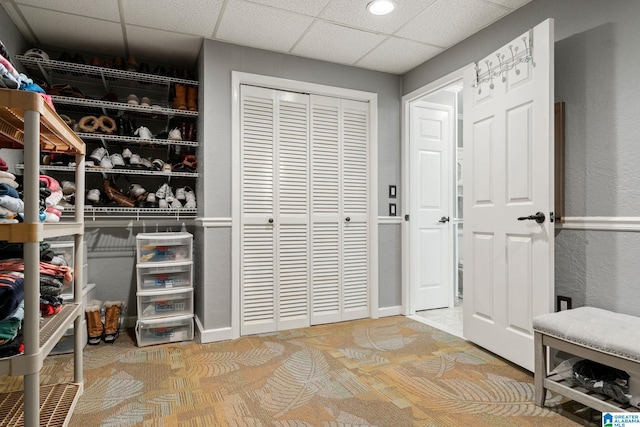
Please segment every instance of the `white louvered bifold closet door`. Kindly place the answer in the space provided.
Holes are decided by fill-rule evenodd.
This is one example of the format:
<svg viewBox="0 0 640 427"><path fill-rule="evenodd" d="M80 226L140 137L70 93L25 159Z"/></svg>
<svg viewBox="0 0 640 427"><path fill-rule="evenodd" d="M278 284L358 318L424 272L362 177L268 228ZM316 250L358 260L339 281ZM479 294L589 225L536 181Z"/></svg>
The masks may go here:
<svg viewBox="0 0 640 427"><path fill-rule="evenodd" d="M343 272L342 276L343 286L343 313L342 320L350 320L369 317L369 297L368 286L369 282L368 211L368 148L369 142L368 103L348 100L342 100L342 184L343 194L342 199L343 211L342 215L345 219L343 235Z"/></svg>
<svg viewBox="0 0 640 427"><path fill-rule="evenodd" d="M311 248L311 324L320 324L369 317L368 277L368 144L369 140L368 103L311 95L311 102Z"/></svg>
<svg viewBox="0 0 640 427"><path fill-rule="evenodd" d="M309 259L308 240L308 187L309 96L249 86L241 86L241 195L242 199L241 264L241 333L245 335L305 326L309 324L308 305Z"/></svg>

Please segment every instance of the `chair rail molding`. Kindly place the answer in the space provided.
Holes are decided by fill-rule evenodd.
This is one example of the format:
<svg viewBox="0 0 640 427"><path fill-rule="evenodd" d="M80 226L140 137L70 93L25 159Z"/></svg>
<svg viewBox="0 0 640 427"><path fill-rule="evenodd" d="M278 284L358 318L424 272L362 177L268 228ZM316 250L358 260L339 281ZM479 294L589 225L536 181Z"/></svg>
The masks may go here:
<svg viewBox="0 0 640 427"><path fill-rule="evenodd" d="M399 216L380 216L377 218L378 224L382 225L383 224L402 224L402 222L403 218Z"/></svg>
<svg viewBox="0 0 640 427"><path fill-rule="evenodd" d="M640 231L640 217L610 217L588 216L586 217L564 217L562 223L558 223L557 227L561 229L586 230L619 231Z"/></svg>
<svg viewBox="0 0 640 427"><path fill-rule="evenodd" d="M194 220L196 225L206 228L221 227L232 227L232 217L199 217Z"/></svg>

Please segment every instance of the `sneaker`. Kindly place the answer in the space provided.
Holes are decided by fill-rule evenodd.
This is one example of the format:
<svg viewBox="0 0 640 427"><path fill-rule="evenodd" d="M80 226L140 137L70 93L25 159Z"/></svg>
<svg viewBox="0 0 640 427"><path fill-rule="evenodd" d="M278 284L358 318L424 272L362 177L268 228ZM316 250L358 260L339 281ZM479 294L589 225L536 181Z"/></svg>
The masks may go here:
<svg viewBox="0 0 640 427"><path fill-rule="evenodd" d="M176 189L175 198L178 200L186 200L185 191L184 187L181 187Z"/></svg>
<svg viewBox="0 0 640 427"><path fill-rule="evenodd" d="M182 141L181 133L179 129L177 128L173 128L175 129L170 130L168 135L168 139L171 140L178 141Z"/></svg>
<svg viewBox="0 0 640 427"><path fill-rule="evenodd" d="M168 202L164 199L160 199L158 203L159 207L164 209L168 208Z"/></svg>
<svg viewBox="0 0 640 427"><path fill-rule="evenodd" d="M188 201L192 200L195 201L195 194L193 190L189 187L184 187L185 195L185 200Z"/></svg>
<svg viewBox="0 0 640 427"><path fill-rule="evenodd" d="M86 199L92 202L98 202L100 198L100 191L97 189L92 189L88 191Z"/></svg>
<svg viewBox="0 0 640 427"><path fill-rule="evenodd" d="M153 167L153 166L150 160L146 158L141 158L140 165L146 168L147 169L152 169Z"/></svg>
<svg viewBox="0 0 640 427"><path fill-rule="evenodd" d="M151 104L151 102L149 98L147 97L142 97L140 101L140 105L143 106L150 106Z"/></svg>
<svg viewBox="0 0 640 427"><path fill-rule="evenodd" d="M130 94L127 98L127 104L135 105L139 105L140 103L140 101L138 97L134 94Z"/></svg>
<svg viewBox="0 0 640 427"><path fill-rule="evenodd" d="M155 159L154 161L153 159L152 165L154 170L159 171L163 169L164 163L165 162L160 159Z"/></svg>
<svg viewBox="0 0 640 427"><path fill-rule="evenodd" d="M106 148L102 147L97 147L88 157L94 160L98 163L107 155L108 155Z"/></svg>
<svg viewBox="0 0 640 427"><path fill-rule="evenodd" d="M197 207L195 199L190 199L192 200L187 200L184 206L184 208L191 208L195 209Z"/></svg>
<svg viewBox="0 0 640 427"><path fill-rule="evenodd" d="M117 153L115 153L110 156L110 160L113 166L114 167L121 166L125 166L125 163L123 158L121 154Z"/></svg>
<svg viewBox="0 0 640 427"><path fill-rule="evenodd" d="M147 194L146 201L146 202L151 203L155 203L156 201L156 197L155 193L150 192Z"/></svg>
<svg viewBox="0 0 640 427"><path fill-rule="evenodd" d="M134 133L134 135L138 136L142 139L152 139L152 135L148 128L143 126L140 126Z"/></svg>
<svg viewBox="0 0 640 427"><path fill-rule="evenodd" d="M140 155L134 153L130 156L129 163L132 165L137 165L141 163L141 159Z"/></svg>
<svg viewBox="0 0 640 427"><path fill-rule="evenodd" d="M166 190L165 197L168 203L172 203L175 199L176 200L172 190L170 186L167 185Z"/></svg>
<svg viewBox="0 0 640 427"><path fill-rule="evenodd" d="M172 202L170 203L170 207L174 209L178 209L182 208L182 203L178 200L174 198Z"/></svg>
<svg viewBox="0 0 640 427"><path fill-rule="evenodd" d="M166 195L166 191L168 187L168 184L164 183L156 192L155 194L158 199L164 199Z"/></svg>
<svg viewBox="0 0 640 427"><path fill-rule="evenodd" d="M129 148L125 148L122 153L122 157L125 159L130 159L132 155L132 153L130 149Z"/></svg>
<svg viewBox="0 0 640 427"><path fill-rule="evenodd" d="M63 180L60 184L62 188L62 191L64 195L69 195L75 193L76 189L75 183L70 181Z"/></svg>
<svg viewBox="0 0 640 427"><path fill-rule="evenodd" d="M132 183L129 189L129 193L132 197L137 198L145 194L147 192L146 191L141 185L137 184L133 184Z"/></svg>
<svg viewBox="0 0 640 427"><path fill-rule="evenodd" d="M113 164L111 161L109 156L107 154L100 162L100 167L107 169L111 169L113 168Z"/></svg>

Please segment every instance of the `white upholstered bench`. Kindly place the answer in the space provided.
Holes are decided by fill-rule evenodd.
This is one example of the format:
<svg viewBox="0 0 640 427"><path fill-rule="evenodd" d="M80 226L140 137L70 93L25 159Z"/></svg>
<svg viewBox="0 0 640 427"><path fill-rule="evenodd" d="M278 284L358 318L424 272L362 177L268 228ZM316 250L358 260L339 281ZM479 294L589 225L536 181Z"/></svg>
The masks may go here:
<svg viewBox="0 0 640 427"><path fill-rule="evenodd" d="M573 385L558 375L553 376L549 375L548 347L625 371L630 374L640 375L640 318L591 307L583 307L574 309L540 315L533 319L535 358L534 382L535 386L535 402L539 407L544 405L547 390L553 391L597 410L604 412L637 411L638 409L628 405L621 404L604 396Z"/></svg>

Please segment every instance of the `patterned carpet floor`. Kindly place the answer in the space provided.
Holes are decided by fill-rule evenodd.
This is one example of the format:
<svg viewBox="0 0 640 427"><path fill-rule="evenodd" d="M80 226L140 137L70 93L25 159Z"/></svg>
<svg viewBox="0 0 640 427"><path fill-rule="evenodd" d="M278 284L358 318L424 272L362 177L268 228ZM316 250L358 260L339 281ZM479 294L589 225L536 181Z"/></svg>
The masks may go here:
<svg viewBox="0 0 640 427"><path fill-rule="evenodd" d="M544 409L533 404L534 387L532 375L459 338L402 316L381 319L368 319L253 336L218 343L200 344L194 341L138 348L130 335L122 334L113 345L86 346L84 353L85 390L75 409L70 426L174 426L185 427L208 426L336 427L471 426L600 426L599 413L551 394ZM73 377L72 355L49 356L40 374L43 384L70 381ZM20 378L0 377L0 389L20 388Z"/></svg>

